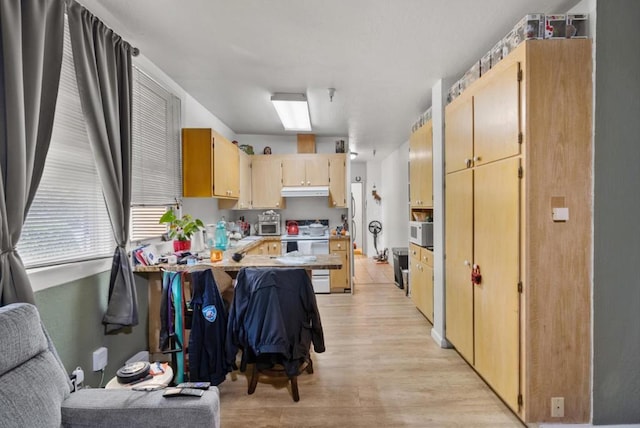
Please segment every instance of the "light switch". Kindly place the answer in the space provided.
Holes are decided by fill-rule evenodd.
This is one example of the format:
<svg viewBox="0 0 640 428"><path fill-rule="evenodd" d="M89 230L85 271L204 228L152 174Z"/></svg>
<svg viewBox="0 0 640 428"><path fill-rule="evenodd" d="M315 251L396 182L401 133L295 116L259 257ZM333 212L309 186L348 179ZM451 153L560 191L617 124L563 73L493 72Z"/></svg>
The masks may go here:
<svg viewBox="0 0 640 428"><path fill-rule="evenodd" d="M558 222L565 222L569 220L569 209L566 207L558 207L556 208L552 208L552 217L553 221Z"/></svg>

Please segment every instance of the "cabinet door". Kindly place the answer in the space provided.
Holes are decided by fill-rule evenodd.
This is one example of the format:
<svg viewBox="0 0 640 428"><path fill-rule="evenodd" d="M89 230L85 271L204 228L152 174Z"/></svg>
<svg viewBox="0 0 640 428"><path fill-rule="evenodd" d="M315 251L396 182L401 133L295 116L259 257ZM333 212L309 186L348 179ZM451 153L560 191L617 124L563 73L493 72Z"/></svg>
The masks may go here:
<svg viewBox="0 0 640 428"><path fill-rule="evenodd" d="M512 409L518 410L517 398L519 390L519 294L517 290L519 279L520 181L518 174L520 158L512 158L475 169L474 184L474 263L478 265L482 276L481 283L474 286L475 340L475 368Z"/></svg>
<svg viewBox="0 0 640 428"><path fill-rule="evenodd" d="M182 131L182 163L183 185L183 197L210 197L214 196L213 187L213 155L214 155L211 129L201 128L184 128Z"/></svg>
<svg viewBox="0 0 640 428"><path fill-rule="evenodd" d="M346 288L349 288L349 272L350 272L348 256L348 252L343 250L337 251L332 249L331 254L341 257L342 267L340 270L334 269L330 270L330 286L332 290L337 289L334 291L342 291Z"/></svg>
<svg viewBox="0 0 640 428"><path fill-rule="evenodd" d="M282 158L282 182L283 186L306 186L306 172L304 157L297 155L284 155Z"/></svg>
<svg viewBox="0 0 640 428"><path fill-rule="evenodd" d="M224 137L214 131L214 195L226 198L238 198L240 192L239 185L239 149Z"/></svg>
<svg viewBox="0 0 640 428"><path fill-rule="evenodd" d="M311 155L305 162L306 185L313 186L329 186L329 158L325 155Z"/></svg>
<svg viewBox="0 0 640 428"><path fill-rule="evenodd" d="M252 157L252 193L253 201L252 205L254 209L270 208L275 209L279 209L284 207L281 196L282 180L282 165L280 159L272 155L257 155Z"/></svg>
<svg viewBox="0 0 640 428"><path fill-rule="evenodd" d="M329 187L330 191L329 206L337 208L346 208L346 155L335 155L330 158L329 163Z"/></svg>
<svg viewBox="0 0 640 428"><path fill-rule="evenodd" d="M424 310L423 312L429 321L433 323L434 306L433 289L433 284L434 274L433 267L427 265L422 262L423 270L423 278L425 286L424 306Z"/></svg>
<svg viewBox="0 0 640 428"><path fill-rule="evenodd" d="M248 209L252 208L251 201L252 197L251 184L251 159L249 155L243 151L239 151L239 171L240 175L239 179L240 189L239 199L237 204L237 208L242 209Z"/></svg>
<svg viewBox="0 0 640 428"><path fill-rule="evenodd" d="M422 154L422 150L423 146L421 142L424 135L424 127L422 127L411 134L409 143L410 147L409 162L410 190L410 206L413 208L417 208L421 207L420 200L422 190L422 164L420 161Z"/></svg>
<svg viewBox="0 0 640 428"><path fill-rule="evenodd" d="M518 78L519 64L517 62L496 74L487 74L485 84L475 93L474 100L474 158L476 166L519 154L520 150L519 136L520 132L520 103L519 82Z"/></svg>
<svg viewBox="0 0 640 428"><path fill-rule="evenodd" d="M466 170L446 175L446 192L445 247L446 251L445 264L445 273L446 283L445 292L446 338L470 364L474 364L473 307L473 290L470 277L473 258L473 170Z"/></svg>
<svg viewBox="0 0 640 428"><path fill-rule="evenodd" d="M281 254L281 242L277 241L268 241L266 244L268 249L267 252L270 255L276 256L280 256Z"/></svg>
<svg viewBox="0 0 640 428"><path fill-rule="evenodd" d="M445 116L446 120L445 133L445 169L446 173L462 170L470 166L473 156L473 99L469 96L455 100L445 108Z"/></svg>

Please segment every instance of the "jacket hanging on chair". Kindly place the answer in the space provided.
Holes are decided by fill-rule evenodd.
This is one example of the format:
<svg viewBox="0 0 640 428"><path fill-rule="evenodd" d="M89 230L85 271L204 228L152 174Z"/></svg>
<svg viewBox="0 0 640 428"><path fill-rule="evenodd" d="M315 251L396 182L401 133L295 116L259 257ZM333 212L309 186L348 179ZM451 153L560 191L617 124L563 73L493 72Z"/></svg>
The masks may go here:
<svg viewBox="0 0 640 428"><path fill-rule="evenodd" d="M193 314L191 331L189 341L189 367L190 381L207 381L214 385L218 385L224 381L227 373L232 370L225 357L225 346L227 326L227 315L226 308L215 281L211 269L199 271L192 271L191 276L191 281L193 292L191 303Z"/></svg>

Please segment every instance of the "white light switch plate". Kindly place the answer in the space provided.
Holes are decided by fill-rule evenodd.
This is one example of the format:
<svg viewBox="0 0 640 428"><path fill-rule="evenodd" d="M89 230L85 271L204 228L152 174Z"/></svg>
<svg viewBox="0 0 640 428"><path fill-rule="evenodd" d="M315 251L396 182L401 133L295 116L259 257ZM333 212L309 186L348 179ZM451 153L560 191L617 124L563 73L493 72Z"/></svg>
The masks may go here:
<svg viewBox="0 0 640 428"><path fill-rule="evenodd" d="M563 208L553 208L552 211L552 217L553 221L560 222L569 220L569 209L565 207L561 207Z"/></svg>

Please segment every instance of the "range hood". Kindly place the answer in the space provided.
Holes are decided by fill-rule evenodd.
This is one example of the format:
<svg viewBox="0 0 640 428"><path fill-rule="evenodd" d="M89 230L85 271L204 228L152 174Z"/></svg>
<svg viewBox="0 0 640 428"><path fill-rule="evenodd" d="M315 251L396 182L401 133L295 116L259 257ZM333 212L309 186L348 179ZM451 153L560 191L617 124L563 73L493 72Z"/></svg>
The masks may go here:
<svg viewBox="0 0 640 428"><path fill-rule="evenodd" d="M283 187L281 191L281 197L329 197L329 186L301 186L299 187Z"/></svg>

